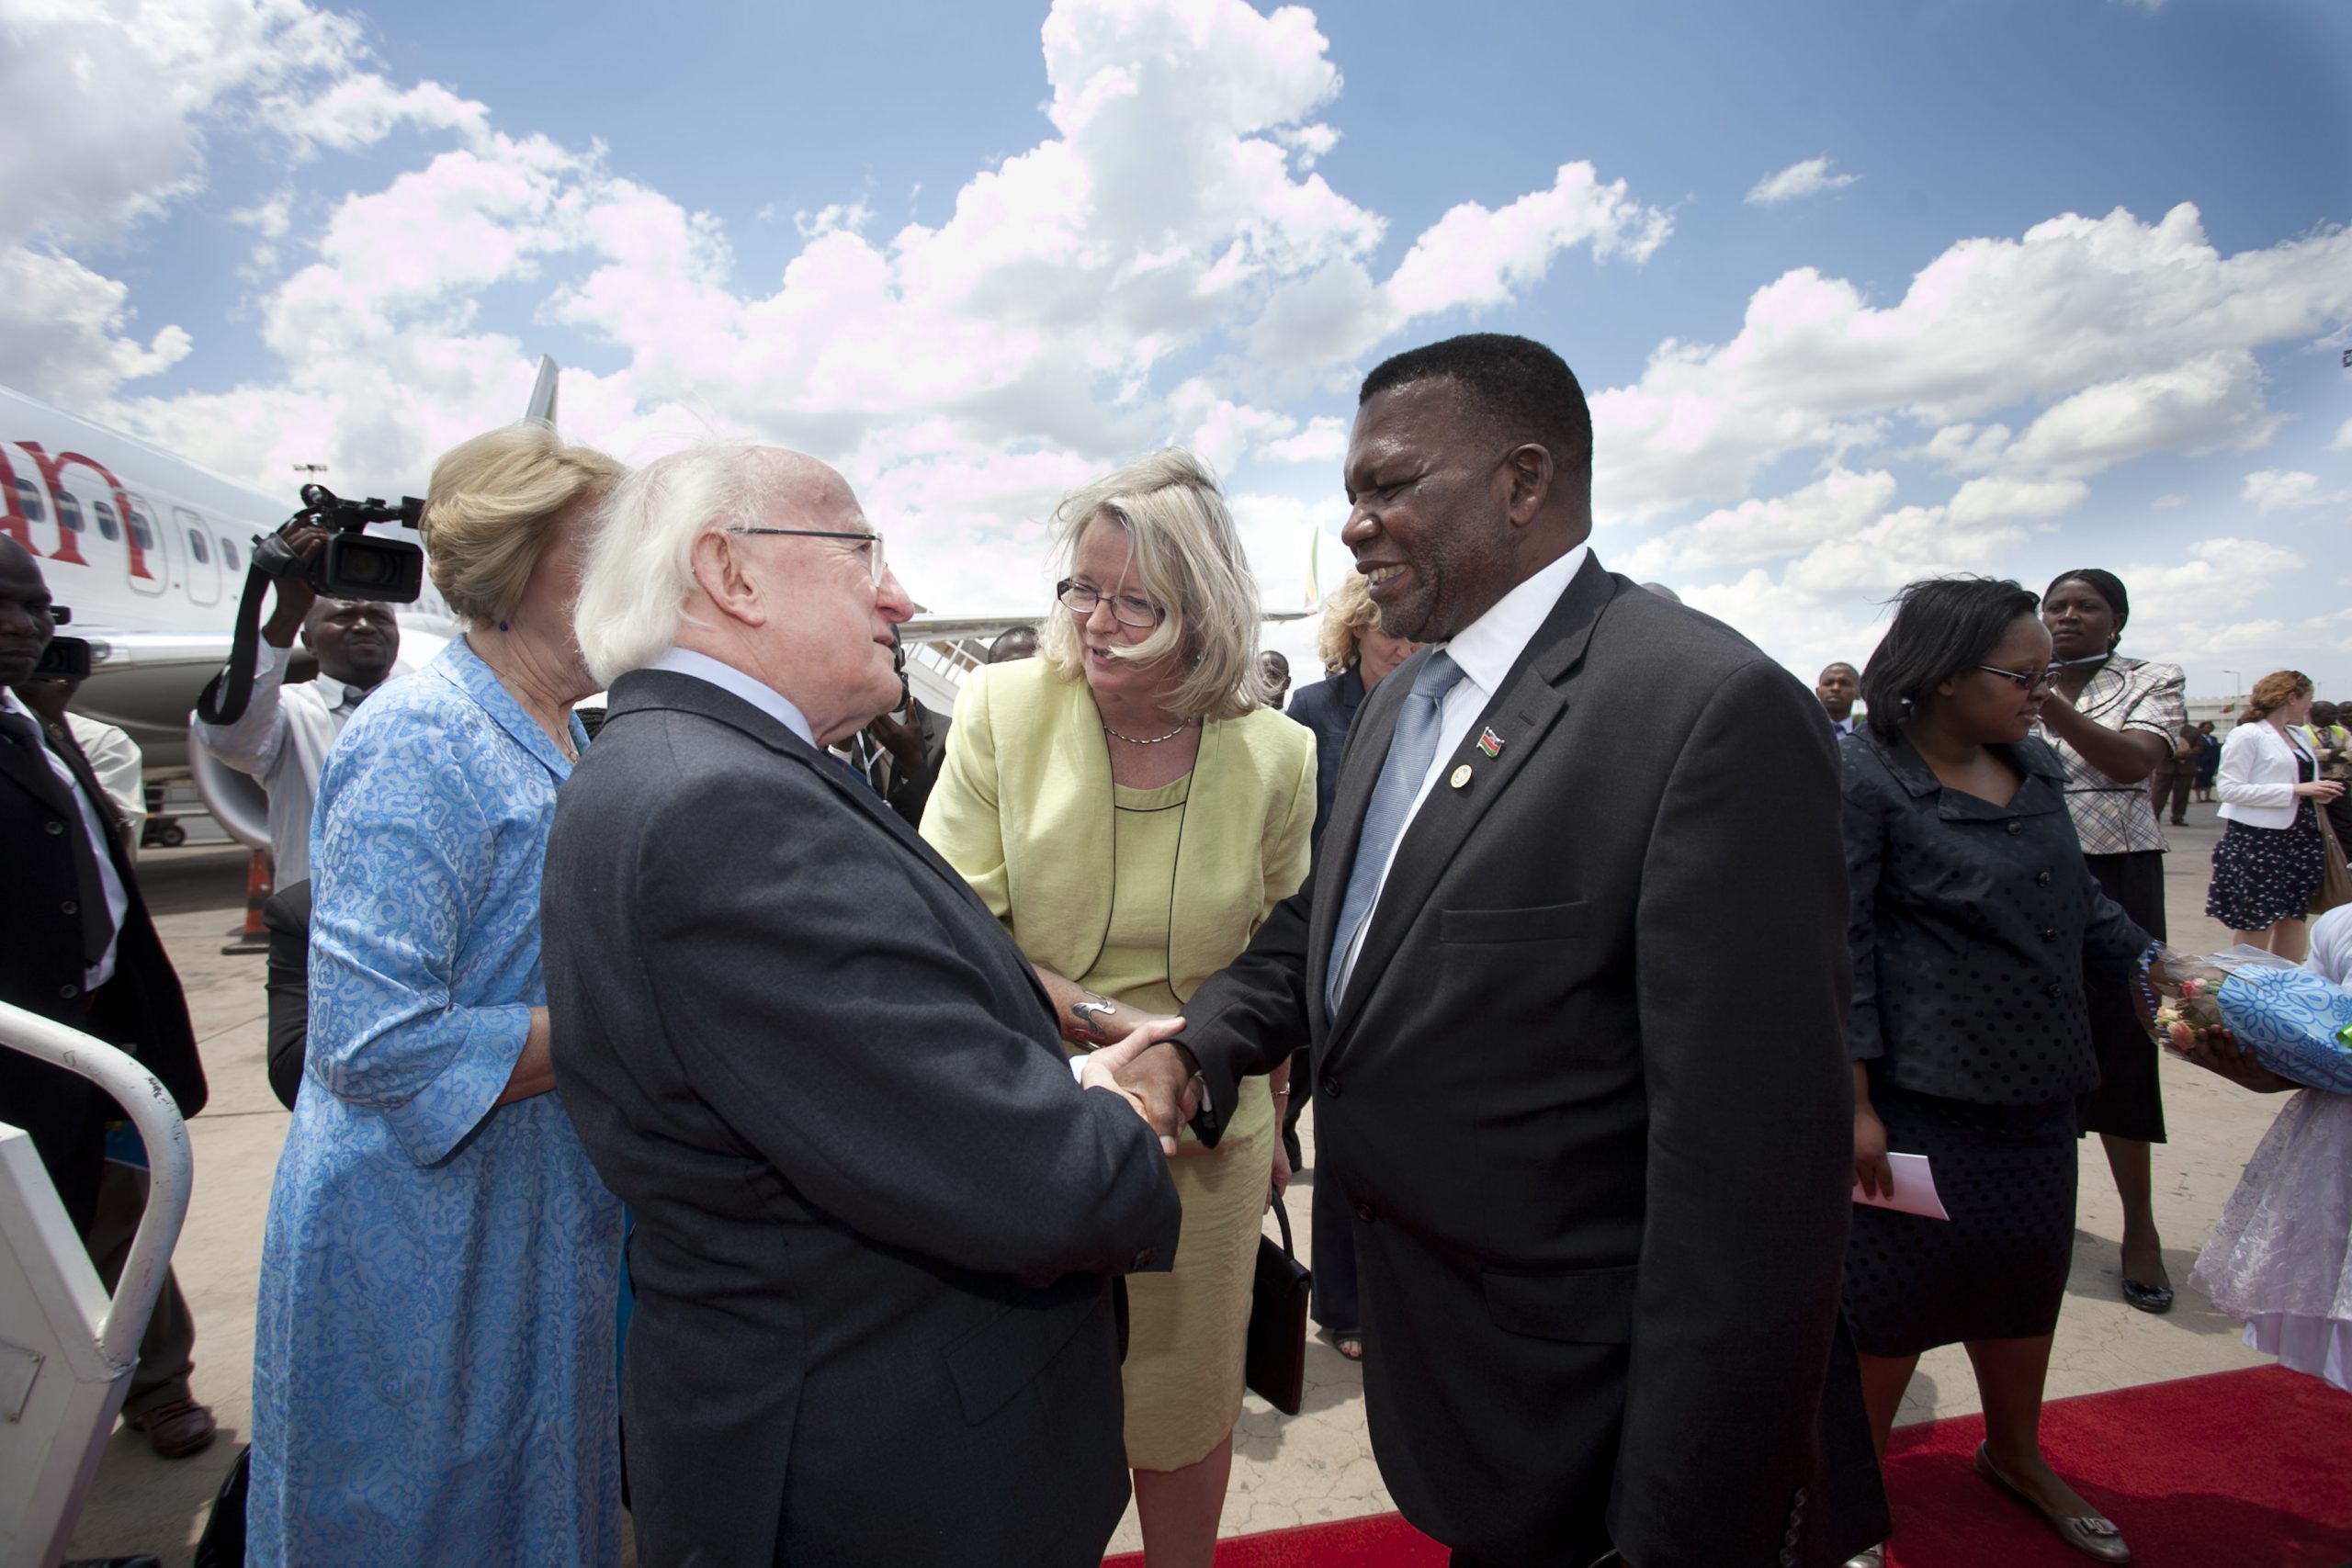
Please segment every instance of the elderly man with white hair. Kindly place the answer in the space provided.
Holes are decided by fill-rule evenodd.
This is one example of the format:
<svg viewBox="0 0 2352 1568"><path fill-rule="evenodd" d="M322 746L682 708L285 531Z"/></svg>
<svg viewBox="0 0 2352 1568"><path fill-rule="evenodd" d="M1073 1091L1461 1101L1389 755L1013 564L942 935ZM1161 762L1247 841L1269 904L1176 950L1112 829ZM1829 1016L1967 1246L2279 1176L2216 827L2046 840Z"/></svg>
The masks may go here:
<svg viewBox="0 0 2352 1568"><path fill-rule="evenodd" d="M1051 1009L1021 953L966 884L826 749L853 734L896 696L891 633L912 611L847 482L816 459L772 448L719 444L661 458L616 489L582 581L576 630L592 671L612 687L606 724L560 801L545 871L544 950L559 1090L602 1177L635 1213L625 1412L636 1529L646 1563L1095 1563L1128 1495L1121 1437L1119 1274L1170 1266L1180 1216L1160 1144L1113 1073L1181 1022L1157 1021L1070 1070Z"/></svg>

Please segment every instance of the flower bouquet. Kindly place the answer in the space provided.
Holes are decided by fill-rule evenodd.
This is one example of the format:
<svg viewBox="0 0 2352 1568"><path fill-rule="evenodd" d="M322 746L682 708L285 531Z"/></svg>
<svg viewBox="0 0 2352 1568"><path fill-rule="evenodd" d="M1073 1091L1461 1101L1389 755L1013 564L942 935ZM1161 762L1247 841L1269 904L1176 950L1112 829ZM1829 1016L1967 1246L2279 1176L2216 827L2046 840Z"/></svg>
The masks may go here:
<svg viewBox="0 0 2352 1568"><path fill-rule="evenodd" d="M2216 1027L2230 1029L2239 1047L2267 1068L2297 1083L2352 1095L2352 993L2312 972L2261 950L2242 946L2222 954L2192 957L2160 949L2152 954L2144 974L2157 1043L2177 1053L2186 1051L2196 1032Z"/></svg>

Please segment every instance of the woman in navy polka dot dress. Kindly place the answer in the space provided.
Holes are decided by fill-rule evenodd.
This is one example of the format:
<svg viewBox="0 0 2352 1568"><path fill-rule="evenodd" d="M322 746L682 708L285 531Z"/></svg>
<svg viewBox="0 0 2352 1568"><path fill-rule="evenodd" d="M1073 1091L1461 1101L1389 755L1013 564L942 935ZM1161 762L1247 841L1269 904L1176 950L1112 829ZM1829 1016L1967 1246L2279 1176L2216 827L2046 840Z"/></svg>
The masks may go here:
<svg viewBox="0 0 2352 1568"><path fill-rule="evenodd" d="M2015 583L1956 578L1913 584L1862 678L1870 727L1842 750L1854 988L1847 1046L1854 1065L1857 1183L1875 1196L1894 1190L1888 1151L1927 1155L1948 1220L1858 1204L1849 1242L1844 1303L1862 1366L1864 1395L1881 1454L1904 1391L1924 1349L1957 1342L1966 1345L1986 1412L1978 1472L2039 1513L2072 1547L2107 1562L2129 1561L2121 1534L2048 1465L2037 1435L2048 1358L2071 1257L2076 1180L2075 1101L2099 1079L2084 990L2086 966L2111 981L2131 975L2149 941L2091 877L2067 809L2060 759L2030 733L2051 687L2052 644L2034 595Z"/></svg>

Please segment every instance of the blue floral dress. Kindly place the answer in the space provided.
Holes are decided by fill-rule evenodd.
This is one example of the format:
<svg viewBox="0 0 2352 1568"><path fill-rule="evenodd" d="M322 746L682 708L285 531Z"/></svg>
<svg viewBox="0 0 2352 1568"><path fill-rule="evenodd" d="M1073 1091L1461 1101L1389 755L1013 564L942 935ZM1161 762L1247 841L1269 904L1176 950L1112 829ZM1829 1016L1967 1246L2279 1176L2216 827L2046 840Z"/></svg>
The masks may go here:
<svg viewBox="0 0 2352 1568"><path fill-rule="evenodd" d="M268 1209L258 1303L247 1562L256 1565L617 1564L620 1556L614 1314L622 1219L553 1093L494 1108L526 1041L531 1006L544 1004L538 917L545 845L568 761L461 639L424 671L375 693L338 739L323 765L313 827L309 1058Z"/></svg>

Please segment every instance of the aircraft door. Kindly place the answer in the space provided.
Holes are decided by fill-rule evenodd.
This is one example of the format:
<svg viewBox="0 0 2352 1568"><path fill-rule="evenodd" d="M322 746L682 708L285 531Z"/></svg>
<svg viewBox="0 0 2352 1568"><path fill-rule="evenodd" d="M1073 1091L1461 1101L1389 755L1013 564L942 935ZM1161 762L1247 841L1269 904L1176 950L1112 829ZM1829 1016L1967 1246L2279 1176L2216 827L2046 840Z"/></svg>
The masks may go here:
<svg viewBox="0 0 2352 1568"><path fill-rule="evenodd" d="M179 536L175 542L183 551L185 578L190 601L198 606L217 604L220 591L221 570L216 545L201 517L187 508L174 506L174 528ZM134 501L134 514L144 508Z"/></svg>

